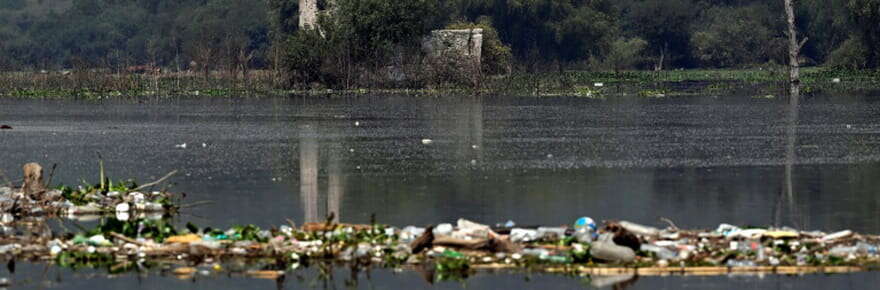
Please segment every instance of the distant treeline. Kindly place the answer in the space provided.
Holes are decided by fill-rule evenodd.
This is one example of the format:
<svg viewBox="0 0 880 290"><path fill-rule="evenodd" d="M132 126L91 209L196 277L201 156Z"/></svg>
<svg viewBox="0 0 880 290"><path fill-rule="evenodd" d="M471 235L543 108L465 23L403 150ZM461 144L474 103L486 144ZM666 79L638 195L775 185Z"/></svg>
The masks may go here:
<svg viewBox="0 0 880 290"><path fill-rule="evenodd" d="M528 70L595 69L599 70L746 67L785 63L786 52L783 1L733 0L369 0L321 0L319 6L339 5L337 27L326 26L328 32L343 31L351 37L340 40L348 57L379 58L392 57L375 53L377 47L394 48L414 46L428 30L468 24L494 27L501 42L487 47L499 49L494 55L511 54L511 67ZM294 41L315 41L298 36L298 0L1 0L0 5L0 70L92 68L114 68L150 64L170 69L231 70L272 67L287 58ZM803 51L803 63L874 69L880 62L880 0L799 0L797 13L800 32L809 39Z"/></svg>

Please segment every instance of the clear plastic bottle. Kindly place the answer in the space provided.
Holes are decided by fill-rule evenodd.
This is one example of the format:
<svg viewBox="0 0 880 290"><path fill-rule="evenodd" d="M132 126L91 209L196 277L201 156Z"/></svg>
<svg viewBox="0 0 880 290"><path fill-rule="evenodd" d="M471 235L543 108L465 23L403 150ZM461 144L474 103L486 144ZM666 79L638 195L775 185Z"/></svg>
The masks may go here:
<svg viewBox="0 0 880 290"><path fill-rule="evenodd" d="M642 244L640 248L641 251L654 253L659 259L670 260L675 258L679 255L673 251L666 248L653 245L649 244Z"/></svg>
<svg viewBox="0 0 880 290"><path fill-rule="evenodd" d="M584 243L592 243L594 239L594 234L592 230L589 230L591 229L587 227L583 227L577 229L574 234L575 239L579 242Z"/></svg>

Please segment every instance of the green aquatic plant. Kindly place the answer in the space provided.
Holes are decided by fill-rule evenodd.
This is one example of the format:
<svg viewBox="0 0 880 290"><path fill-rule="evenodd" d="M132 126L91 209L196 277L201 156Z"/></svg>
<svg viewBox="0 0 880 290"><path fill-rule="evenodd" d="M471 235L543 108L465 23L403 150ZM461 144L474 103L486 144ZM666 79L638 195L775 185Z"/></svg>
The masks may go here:
<svg viewBox="0 0 880 290"><path fill-rule="evenodd" d="M180 232L175 228L170 220L160 219L156 220L146 219L136 219L124 221L113 218L103 219L99 225L92 229L85 232L84 235L87 236L101 235L108 236L112 233L116 233L133 238L143 238L153 240L160 243L169 237L179 234Z"/></svg>
<svg viewBox="0 0 880 290"><path fill-rule="evenodd" d="M643 90L639 91L639 96L653 98L661 98L666 97L669 92L668 90L662 89L645 89L647 90Z"/></svg>
<svg viewBox="0 0 880 290"><path fill-rule="evenodd" d="M74 270L82 268L101 268L105 267L109 268L117 263L112 255L95 252L92 253L84 252L65 251L58 254L55 258L55 262L61 267L74 269Z"/></svg>
<svg viewBox="0 0 880 290"><path fill-rule="evenodd" d="M459 252L447 249L443 252L434 260L437 281L463 281L472 274L469 262L467 256Z"/></svg>

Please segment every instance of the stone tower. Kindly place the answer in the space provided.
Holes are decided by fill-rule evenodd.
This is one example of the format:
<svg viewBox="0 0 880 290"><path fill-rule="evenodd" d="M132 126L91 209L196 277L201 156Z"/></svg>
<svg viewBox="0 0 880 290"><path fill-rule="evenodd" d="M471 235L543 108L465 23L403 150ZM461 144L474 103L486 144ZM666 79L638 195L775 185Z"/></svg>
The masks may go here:
<svg viewBox="0 0 880 290"><path fill-rule="evenodd" d="M301 29L312 29L316 28L317 24L318 0L299 0L299 9L300 13L299 18L299 25Z"/></svg>

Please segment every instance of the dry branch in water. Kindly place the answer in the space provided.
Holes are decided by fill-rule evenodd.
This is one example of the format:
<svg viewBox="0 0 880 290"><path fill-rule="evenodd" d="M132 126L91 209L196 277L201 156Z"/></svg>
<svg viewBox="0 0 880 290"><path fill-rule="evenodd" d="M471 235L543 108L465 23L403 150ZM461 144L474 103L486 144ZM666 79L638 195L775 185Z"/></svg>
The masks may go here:
<svg viewBox="0 0 880 290"><path fill-rule="evenodd" d="M174 170L163 177L153 182L147 183L140 186L132 190L133 191L137 191L160 184L178 172L177 170Z"/></svg>

